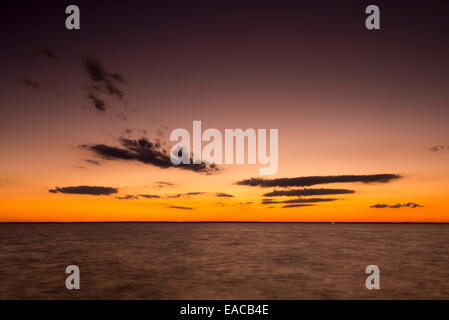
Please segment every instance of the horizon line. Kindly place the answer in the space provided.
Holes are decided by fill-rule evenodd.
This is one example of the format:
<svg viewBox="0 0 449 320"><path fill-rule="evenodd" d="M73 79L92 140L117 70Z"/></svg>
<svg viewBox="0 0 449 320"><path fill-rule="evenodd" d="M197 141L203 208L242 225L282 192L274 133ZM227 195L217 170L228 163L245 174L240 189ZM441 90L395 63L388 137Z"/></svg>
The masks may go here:
<svg viewBox="0 0 449 320"><path fill-rule="evenodd" d="M18 221L14 222L0 222L0 224L73 224L77 223L81 224L98 223L288 223L293 223L300 224L298 223L309 224L319 223L324 224L449 224L449 222L409 222L405 221L401 222L370 222L348 221L344 222L320 221L307 221L309 222L301 221Z"/></svg>

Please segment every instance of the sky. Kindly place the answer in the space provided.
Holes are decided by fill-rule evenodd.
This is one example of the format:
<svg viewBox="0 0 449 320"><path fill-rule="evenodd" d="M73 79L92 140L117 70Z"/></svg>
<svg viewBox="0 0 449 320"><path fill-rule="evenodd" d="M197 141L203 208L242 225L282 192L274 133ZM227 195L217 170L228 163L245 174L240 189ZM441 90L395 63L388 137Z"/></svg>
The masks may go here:
<svg viewBox="0 0 449 320"><path fill-rule="evenodd" d="M245 1L125 1L39 1L2 1L0 12L1 70L0 113L0 222L147 221L268 221L291 222L449 222L449 104L449 23L447 16L449 5L445 1L408 2L375 1L380 9L381 30L367 30L365 8L372 2L360 1ZM213 168L177 167L166 161L167 152L173 144L169 139L172 129L184 128L191 132L194 120L201 120L204 128L231 129L279 129L279 168L274 176L259 176L260 165L219 165ZM65 7L77 3L81 13L81 30L67 30Z"/></svg>

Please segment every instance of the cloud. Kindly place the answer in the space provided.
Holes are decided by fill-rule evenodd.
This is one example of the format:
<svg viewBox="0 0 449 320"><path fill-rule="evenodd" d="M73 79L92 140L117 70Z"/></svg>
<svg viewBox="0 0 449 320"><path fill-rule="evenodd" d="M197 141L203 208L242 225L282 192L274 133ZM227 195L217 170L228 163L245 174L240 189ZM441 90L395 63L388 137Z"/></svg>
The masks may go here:
<svg viewBox="0 0 449 320"><path fill-rule="evenodd" d="M41 51L40 49L40 53L44 55L50 59L55 60L56 58L55 54L54 53L54 52L49 49L45 48L44 47Z"/></svg>
<svg viewBox="0 0 449 320"><path fill-rule="evenodd" d="M114 95L121 99L123 98L123 93L121 89L116 85L119 83L127 83L121 75L117 73L113 73L106 71L100 61L93 58L89 57L84 60L84 67L90 78L96 85L91 86L92 89L98 91L114 96Z"/></svg>
<svg viewBox="0 0 449 320"><path fill-rule="evenodd" d="M436 145L428 149L432 152L436 152L444 150L449 150L449 146L440 145Z"/></svg>
<svg viewBox="0 0 449 320"><path fill-rule="evenodd" d="M161 190L160 189L172 188L176 186L176 184L170 182L164 181L158 181L154 183L154 187L153 188ZM145 186L148 187L150 186Z"/></svg>
<svg viewBox="0 0 449 320"><path fill-rule="evenodd" d="M398 203L394 205L380 204L376 204L369 207L371 208L375 208L379 209L384 208L389 208L398 209L404 207L414 208L423 207L422 205L417 204L413 202L408 202L410 203L402 204Z"/></svg>
<svg viewBox="0 0 449 320"><path fill-rule="evenodd" d="M154 198L162 198L158 195L144 194L140 194L137 196L149 199Z"/></svg>
<svg viewBox="0 0 449 320"><path fill-rule="evenodd" d="M301 198L297 199L293 199L281 201L275 201L271 199L263 199L262 204L267 204L286 203L311 203L326 202L330 202L339 200L340 199L330 198L310 198L302 199L304 198Z"/></svg>
<svg viewBox="0 0 449 320"><path fill-rule="evenodd" d="M89 93L87 97L88 97L89 100L95 108L98 111L102 112L106 110L106 105L105 101L101 99L94 94L93 93Z"/></svg>
<svg viewBox="0 0 449 320"><path fill-rule="evenodd" d="M216 196L219 197L234 197L234 196L229 194L223 193L216 193Z"/></svg>
<svg viewBox="0 0 449 320"><path fill-rule="evenodd" d="M325 189L321 188L319 189L304 189L282 190L275 190L271 192L267 193L266 192L263 196L269 197L286 196L309 196L324 195L347 194L351 194L355 192L353 190L343 189Z"/></svg>
<svg viewBox="0 0 449 320"><path fill-rule="evenodd" d="M86 161L87 163L95 165L100 166L101 164L99 161L90 159L85 159L85 163Z"/></svg>
<svg viewBox="0 0 449 320"><path fill-rule="evenodd" d="M385 204L377 204L370 206L370 208L388 208L389 206Z"/></svg>
<svg viewBox="0 0 449 320"><path fill-rule="evenodd" d="M40 84L40 83L37 82L29 79L23 79L22 82L26 85L34 89L35 90L40 90L42 88Z"/></svg>
<svg viewBox="0 0 449 320"><path fill-rule="evenodd" d="M190 210L194 209L192 207L176 206L169 206L169 208L177 209L186 210Z"/></svg>
<svg viewBox="0 0 449 320"><path fill-rule="evenodd" d="M204 194L204 192L190 192L186 193L180 193L171 195L167 195L167 198L177 198L189 196L200 195Z"/></svg>
<svg viewBox="0 0 449 320"><path fill-rule="evenodd" d="M175 168L193 171L200 173L205 173L209 174L220 171L218 167L214 164L207 164L203 162L201 164L182 164L176 165L171 162L169 153L161 147L160 143L156 142L156 143L150 141L145 138L136 139L132 139L121 137L119 140L121 147L110 146L105 144L81 145L80 148L88 150L100 157L107 160L118 160L135 161L156 166L163 169L170 168ZM191 163L194 161L191 158Z"/></svg>
<svg viewBox="0 0 449 320"><path fill-rule="evenodd" d="M170 182L161 181L157 181L157 183L156 181L157 187L161 188L163 187L170 186L168 187L175 186L175 184Z"/></svg>
<svg viewBox="0 0 449 320"><path fill-rule="evenodd" d="M285 178L271 179L253 178L236 182L238 185L257 186L266 188L269 187L281 187L285 188L292 187L302 187L320 184L339 183L352 183L356 182L369 183L386 183L401 178L401 176L396 174L377 174L373 175L350 175L328 176L311 176L305 177Z"/></svg>
<svg viewBox="0 0 449 320"><path fill-rule="evenodd" d="M99 112L105 112L107 108L107 105L104 99L105 96L114 96L123 101L124 94L118 85L121 84L126 83L124 77L118 73L109 72L105 69L100 61L93 58L89 57L85 58L83 66L89 77L92 82L86 89L88 93L87 98L91 105ZM114 117L126 121L128 118L124 112L116 112Z"/></svg>
<svg viewBox="0 0 449 320"><path fill-rule="evenodd" d="M70 186L68 187L55 187L54 189L50 189L49 192L52 193L76 194L93 195L97 196L100 195L109 195L114 194L118 192L117 188L110 187L96 186Z"/></svg>
<svg viewBox="0 0 449 320"><path fill-rule="evenodd" d="M285 205L281 207L284 208L288 208L303 207L310 207L315 205L307 204L293 204L291 205Z"/></svg>
<svg viewBox="0 0 449 320"><path fill-rule="evenodd" d="M116 118L121 120L126 121L128 120L128 117L124 114L126 113L119 111L121 112L118 112L115 114Z"/></svg>
<svg viewBox="0 0 449 320"><path fill-rule="evenodd" d="M157 195L147 194L140 194L136 195L128 195L115 197L118 199L123 200L139 200L139 198L151 199L156 198L161 198L161 197Z"/></svg>
<svg viewBox="0 0 449 320"><path fill-rule="evenodd" d="M172 195L167 195L167 198L178 198L182 196L184 194L176 194Z"/></svg>
<svg viewBox="0 0 449 320"><path fill-rule="evenodd" d="M138 198L137 196L133 195L127 195L123 196L120 197L118 196L115 198L122 200L137 200Z"/></svg>

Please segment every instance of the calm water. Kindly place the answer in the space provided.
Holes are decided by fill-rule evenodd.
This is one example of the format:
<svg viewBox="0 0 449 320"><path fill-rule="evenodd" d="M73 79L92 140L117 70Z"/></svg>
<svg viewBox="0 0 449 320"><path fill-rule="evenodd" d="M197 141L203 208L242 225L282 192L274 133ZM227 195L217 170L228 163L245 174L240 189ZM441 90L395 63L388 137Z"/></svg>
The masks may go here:
<svg viewBox="0 0 449 320"><path fill-rule="evenodd" d="M449 299L449 225L315 224L131 224L0 224L0 299L84 299L88 298L111 299L365 299ZM65 288L65 267L70 264L79 265L81 272L81 291L70 291ZM381 273L380 290L366 290L365 285L365 267L371 264L379 265Z"/></svg>

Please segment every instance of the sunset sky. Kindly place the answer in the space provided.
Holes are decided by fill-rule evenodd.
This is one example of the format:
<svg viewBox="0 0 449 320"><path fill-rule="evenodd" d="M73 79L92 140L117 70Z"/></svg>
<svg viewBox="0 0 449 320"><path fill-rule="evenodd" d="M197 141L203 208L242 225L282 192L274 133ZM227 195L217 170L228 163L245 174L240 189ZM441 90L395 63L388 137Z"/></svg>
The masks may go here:
<svg viewBox="0 0 449 320"><path fill-rule="evenodd" d="M34 3L27 1L3 1L0 12L1 69L0 166L0 222L83 221L184 221L449 222L449 26L447 1L412 3L375 1L381 11L381 30L370 31L365 28L365 8L371 2L355 1L314 1L313 5L295 1L249 2L235 1L66 1ZM259 176L260 165L220 165L217 171L205 172L154 164L146 158L156 149L132 149L129 143L144 141L161 144L159 151L171 148L170 132L178 127L192 131L193 120L201 120L204 128L279 129L279 168L274 176ZM66 30L65 6L77 3L81 12L81 30ZM244 181L252 178L263 179L255 187Z"/></svg>

